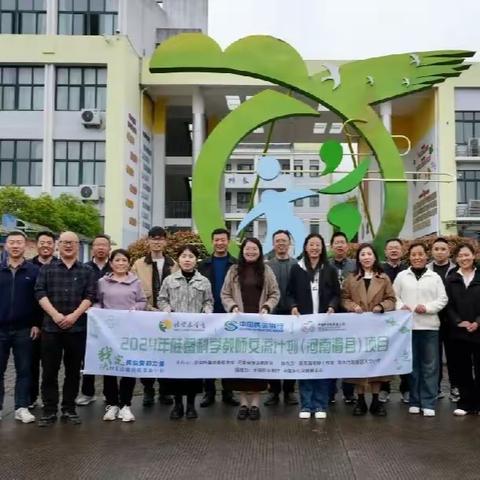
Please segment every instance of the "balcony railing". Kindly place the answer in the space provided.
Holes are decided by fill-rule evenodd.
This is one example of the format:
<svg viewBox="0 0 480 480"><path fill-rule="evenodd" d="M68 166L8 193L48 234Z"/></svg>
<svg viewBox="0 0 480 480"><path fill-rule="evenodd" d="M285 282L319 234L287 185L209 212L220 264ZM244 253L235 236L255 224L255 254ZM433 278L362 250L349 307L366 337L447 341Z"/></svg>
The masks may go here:
<svg viewBox="0 0 480 480"><path fill-rule="evenodd" d="M191 202L187 201L166 201L166 210L165 214L166 218L191 218Z"/></svg>
<svg viewBox="0 0 480 480"><path fill-rule="evenodd" d="M468 204L457 204L457 218L466 217L480 217L480 200L470 200Z"/></svg>

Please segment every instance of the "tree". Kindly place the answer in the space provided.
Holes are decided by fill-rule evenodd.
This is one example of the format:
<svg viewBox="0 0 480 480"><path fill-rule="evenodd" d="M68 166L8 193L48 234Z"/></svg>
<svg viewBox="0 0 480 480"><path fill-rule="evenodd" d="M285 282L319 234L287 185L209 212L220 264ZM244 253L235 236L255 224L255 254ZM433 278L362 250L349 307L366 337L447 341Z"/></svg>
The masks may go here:
<svg viewBox="0 0 480 480"><path fill-rule="evenodd" d="M32 198L28 196L22 188L14 186L7 186L0 189L0 214L10 214L28 221L25 217L30 215L32 208Z"/></svg>
<svg viewBox="0 0 480 480"><path fill-rule="evenodd" d="M40 197L32 199L29 209L25 217L19 217L24 220L46 226L52 230L58 232L65 229L65 224L59 213L59 210L57 205L57 201L47 194L42 194Z"/></svg>
<svg viewBox="0 0 480 480"><path fill-rule="evenodd" d="M84 203L72 195L62 194L59 198L55 199L59 215L66 229L85 235L89 237L93 237L98 234L102 233L102 227L98 210L94 206L92 203Z"/></svg>

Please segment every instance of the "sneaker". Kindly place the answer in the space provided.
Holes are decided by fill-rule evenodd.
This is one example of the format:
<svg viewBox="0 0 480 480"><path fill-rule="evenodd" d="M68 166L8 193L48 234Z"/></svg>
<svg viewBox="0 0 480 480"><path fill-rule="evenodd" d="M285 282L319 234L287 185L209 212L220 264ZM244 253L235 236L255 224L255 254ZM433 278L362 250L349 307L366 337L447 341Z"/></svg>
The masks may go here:
<svg viewBox="0 0 480 480"><path fill-rule="evenodd" d="M57 417L56 414L45 414L47 415L42 415L42 417L38 420L37 425L40 427L47 427L52 425L57 421Z"/></svg>
<svg viewBox="0 0 480 480"><path fill-rule="evenodd" d="M130 422L135 421L135 417L132 412L130 406L125 405L122 408L118 413L118 418L122 420L122 422Z"/></svg>
<svg viewBox="0 0 480 480"><path fill-rule="evenodd" d="M437 399L443 399L445 397L445 393L441 391L439 391L437 395Z"/></svg>
<svg viewBox="0 0 480 480"><path fill-rule="evenodd" d="M414 406L410 406L408 410L408 413L411 414L420 414L420 407Z"/></svg>
<svg viewBox="0 0 480 480"><path fill-rule="evenodd" d="M389 392L383 390L379 392L378 400L383 403L387 403L390 399L390 395Z"/></svg>
<svg viewBox="0 0 480 480"><path fill-rule="evenodd" d="M326 419L327 417L327 413L324 411L316 411L314 415L316 419Z"/></svg>
<svg viewBox="0 0 480 480"><path fill-rule="evenodd" d="M275 393L271 393L264 403L265 406L274 406L279 404L280 399L279 394Z"/></svg>
<svg viewBox="0 0 480 480"><path fill-rule="evenodd" d="M1 410L0 410L0 421L2 418L3 411Z"/></svg>
<svg viewBox="0 0 480 480"><path fill-rule="evenodd" d="M431 409L425 409L427 408L423 409L423 416L426 417L434 417L435 415L435 410Z"/></svg>
<svg viewBox="0 0 480 480"><path fill-rule="evenodd" d="M29 408L18 408L15 412L14 419L26 424L31 423L35 421L35 416L30 413L28 409Z"/></svg>
<svg viewBox="0 0 480 480"><path fill-rule="evenodd" d="M194 405L187 405L186 413L185 415L187 419L194 419L198 418L198 415Z"/></svg>
<svg viewBox="0 0 480 480"><path fill-rule="evenodd" d="M181 419L184 415L184 408L183 404L179 403L180 404L175 404L170 414L170 419L172 420L176 420Z"/></svg>
<svg viewBox="0 0 480 480"><path fill-rule="evenodd" d="M155 401L155 392L153 388L144 388L143 405L145 407L150 407L154 405Z"/></svg>
<svg viewBox="0 0 480 480"><path fill-rule="evenodd" d="M114 421L118 416L119 412L119 408L120 407L116 406L107 405L103 419L105 421Z"/></svg>
<svg viewBox="0 0 480 480"><path fill-rule="evenodd" d="M208 393L206 394L205 394L201 402L200 403L200 407L202 408L206 408L214 404L215 402L215 394L212 394Z"/></svg>
<svg viewBox="0 0 480 480"><path fill-rule="evenodd" d="M353 410L352 413L354 416L362 416L367 414L368 408L366 403L364 399L357 399Z"/></svg>
<svg viewBox="0 0 480 480"><path fill-rule="evenodd" d="M244 405L242 405L239 409L237 415L237 419L240 420L244 420L248 418L249 414L249 410L248 406Z"/></svg>
<svg viewBox="0 0 480 480"><path fill-rule="evenodd" d="M311 418L311 412L307 410L301 410L299 413L299 418L302 419L307 419Z"/></svg>
<svg viewBox="0 0 480 480"><path fill-rule="evenodd" d="M410 395L409 391L402 393L401 398L402 403L409 404L410 402Z"/></svg>
<svg viewBox="0 0 480 480"><path fill-rule="evenodd" d="M451 388L449 396L451 402L456 403L459 401L460 397L460 393L458 388L456 387L452 387L454 388Z"/></svg>
<svg viewBox="0 0 480 480"><path fill-rule="evenodd" d="M61 416L61 420L66 423L70 423L73 425L80 425L82 422L76 411L72 410L74 411L66 411L62 412Z"/></svg>
<svg viewBox="0 0 480 480"><path fill-rule="evenodd" d="M284 404L287 405L291 406L298 405L299 402L297 396L293 393L285 393L284 396Z"/></svg>
<svg viewBox="0 0 480 480"><path fill-rule="evenodd" d="M377 401L373 400L370 406L369 410L372 415L376 416L380 416L382 417L387 415L386 407L385 406L384 402Z"/></svg>
<svg viewBox="0 0 480 480"><path fill-rule="evenodd" d="M465 410L458 408L454 410L453 413L454 416L464 416L468 414L469 413Z"/></svg>
<svg viewBox="0 0 480 480"><path fill-rule="evenodd" d="M37 407L42 408L43 405L42 404L40 401L41 400L36 399L27 407L30 409L35 409Z"/></svg>
<svg viewBox="0 0 480 480"><path fill-rule="evenodd" d="M90 404L91 403L96 401L96 396L90 396L82 394L80 395L79 395L75 401L75 402L77 406L86 406Z"/></svg>
<svg viewBox="0 0 480 480"><path fill-rule="evenodd" d="M350 405L354 404L356 400L354 395L350 395L352 396L345 396L344 395L343 400L346 405Z"/></svg>

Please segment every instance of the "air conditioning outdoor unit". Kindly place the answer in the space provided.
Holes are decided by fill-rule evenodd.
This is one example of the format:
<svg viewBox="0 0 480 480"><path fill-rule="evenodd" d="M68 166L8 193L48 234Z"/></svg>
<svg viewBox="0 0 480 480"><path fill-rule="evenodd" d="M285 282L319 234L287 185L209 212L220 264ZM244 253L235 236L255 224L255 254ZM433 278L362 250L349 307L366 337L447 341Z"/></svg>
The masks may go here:
<svg viewBox="0 0 480 480"><path fill-rule="evenodd" d="M469 155L472 156L480 156L480 138L476 137L475 137L468 139L468 145Z"/></svg>
<svg viewBox="0 0 480 480"><path fill-rule="evenodd" d="M80 184L78 193L79 197L83 200L99 200L100 194L98 185L81 185Z"/></svg>
<svg viewBox="0 0 480 480"><path fill-rule="evenodd" d="M82 109L80 115L81 121L85 128L101 128L103 123L102 118L102 114L101 110L95 109Z"/></svg>

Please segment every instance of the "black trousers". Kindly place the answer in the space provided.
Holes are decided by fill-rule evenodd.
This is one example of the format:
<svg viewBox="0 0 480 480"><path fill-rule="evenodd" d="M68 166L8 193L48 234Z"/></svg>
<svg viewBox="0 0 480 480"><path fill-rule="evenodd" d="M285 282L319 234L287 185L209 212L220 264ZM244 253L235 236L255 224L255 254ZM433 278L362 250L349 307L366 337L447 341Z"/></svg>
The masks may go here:
<svg viewBox="0 0 480 480"><path fill-rule="evenodd" d="M40 383L40 376L41 354L41 337L32 341L32 351L31 374L30 402L32 405L37 399L39 395Z"/></svg>
<svg viewBox="0 0 480 480"><path fill-rule="evenodd" d="M269 390L271 393L279 395L282 391L282 385L283 387L283 393L285 394L289 394L294 392L295 386L295 380L268 380L269 386Z"/></svg>
<svg viewBox="0 0 480 480"><path fill-rule="evenodd" d="M62 400L61 407L62 411L75 411L75 399L78 393L80 381L80 371L84 359L86 343L86 332L67 333L67 332L58 333L42 332L42 341L41 354L43 371L41 389L45 415L56 414L57 412L59 400L59 392L58 375L63 357L63 362L65 370L65 376L63 385Z"/></svg>
<svg viewBox="0 0 480 480"><path fill-rule="evenodd" d="M204 379L204 392L206 395L210 395L215 396L216 394L216 390L215 379L209 379ZM233 394L232 390L228 388L229 387L225 384L225 380L221 379L222 387L222 394L223 396L228 395L226 396L233 395Z"/></svg>
<svg viewBox="0 0 480 480"><path fill-rule="evenodd" d="M410 374L403 374L401 375L400 376L400 384L399 389L401 394L403 394L410 391ZM390 393L391 389L391 387L390 382L382 382L381 386L381 390L385 391L389 393Z"/></svg>
<svg viewBox="0 0 480 480"><path fill-rule="evenodd" d="M457 369L456 368L455 362L452 358L452 351L455 347L453 345L455 341L449 338L448 331L448 325L443 321L439 330L440 369L439 382L439 388L443 377L443 351L445 351L445 355L450 386L451 388L458 387Z"/></svg>
<svg viewBox="0 0 480 480"><path fill-rule="evenodd" d="M147 390L154 390L154 387L155 381L158 381L159 389L159 395L165 395L165 389L163 383L164 383L162 379L148 378L141 378L141 382L144 387L144 391Z"/></svg>
<svg viewBox="0 0 480 480"><path fill-rule="evenodd" d="M95 394L95 376L93 375L83 375L82 378L82 384L81 391L83 395L90 396L94 396Z"/></svg>
<svg viewBox="0 0 480 480"><path fill-rule="evenodd" d="M480 411L480 344L459 340L452 340L452 361L456 370L459 392L460 390L460 399L456 406L464 410L474 412Z"/></svg>
<svg viewBox="0 0 480 480"><path fill-rule="evenodd" d="M122 377L118 382L118 378L113 376L104 376L104 393L107 405L114 406L131 406L131 403L136 380L135 378L127 377Z"/></svg>

